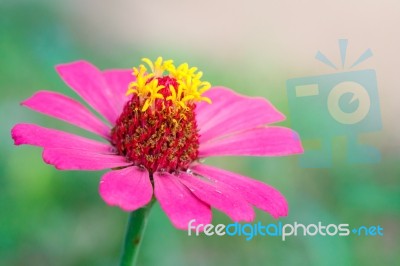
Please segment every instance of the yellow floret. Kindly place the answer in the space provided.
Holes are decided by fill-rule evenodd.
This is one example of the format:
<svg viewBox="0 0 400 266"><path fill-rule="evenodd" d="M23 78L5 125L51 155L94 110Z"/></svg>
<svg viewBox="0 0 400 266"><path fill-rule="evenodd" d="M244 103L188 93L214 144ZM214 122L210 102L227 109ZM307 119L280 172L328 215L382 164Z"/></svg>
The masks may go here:
<svg viewBox="0 0 400 266"><path fill-rule="evenodd" d="M156 99L164 99L167 101L171 101L176 108L188 109L187 104L202 101L209 103L212 101L208 98L201 95L211 87L209 82L200 81L203 73L195 67L191 67L186 63L181 64L177 67L174 65L172 60L163 60L162 57L158 57L154 63L149 58L143 58L142 61L147 64L151 71L149 74L146 66L140 64L139 68L133 68L133 74L136 78L135 82L130 83L127 94L136 94L145 101L142 110L143 112L153 105ZM177 81L178 85L176 89L173 85L169 85L170 95L166 97L158 91L164 88L164 86L158 84L158 78L162 77L165 71L167 71L169 76Z"/></svg>
<svg viewBox="0 0 400 266"><path fill-rule="evenodd" d="M136 81L130 83L126 95L132 94L136 94L139 96L145 97L148 93L146 85L149 79L155 76L154 75L153 73L148 74L146 73L147 69L143 65L139 65L139 69L135 68L133 68L133 74L136 78Z"/></svg>
<svg viewBox="0 0 400 266"><path fill-rule="evenodd" d="M158 84L158 80L156 79L154 79L149 82L149 83L145 85L146 89L148 92L147 98L143 106L142 111L143 112L145 112L149 107L151 105L155 102L156 99L163 99L164 97L159 91L165 87L162 85L159 86Z"/></svg>
<svg viewBox="0 0 400 266"><path fill-rule="evenodd" d="M165 70L167 70L172 64L173 66L173 60L169 60L163 61L163 59L162 57L158 57L156 61L153 63L150 59L146 58L143 58L142 61L146 63L150 68L152 72L153 72L155 77L161 77Z"/></svg>

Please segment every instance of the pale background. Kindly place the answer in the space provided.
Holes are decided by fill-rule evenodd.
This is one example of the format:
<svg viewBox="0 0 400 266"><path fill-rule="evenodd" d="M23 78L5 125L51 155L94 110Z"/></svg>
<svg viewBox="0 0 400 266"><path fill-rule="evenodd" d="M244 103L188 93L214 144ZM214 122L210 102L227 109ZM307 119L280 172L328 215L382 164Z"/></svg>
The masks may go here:
<svg viewBox="0 0 400 266"><path fill-rule="evenodd" d="M59 79L53 69L54 65L79 59L89 60L101 68L127 68L138 64L143 56L155 59L158 55L197 66L205 72L205 78L215 85L223 85L243 94L266 97L289 118L283 125L291 126L285 83L290 78L332 73L336 72L313 58L318 50L340 66L338 39L349 39L348 62L352 62L369 47L375 55L354 69L375 69L378 81L383 129L362 137L381 150L382 162L371 165L352 165L345 162L345 138L337 141L334 167L327 169L306 169L299 167L297 158L219 158L208 161L212 164L262 180L278 188L289 200L290 214L281 222L324 223L348 223L355 226L380 224L384 229L384 237L349 237L345 238L297 237L284 242L276 238L258 237L248 242L239 237L188 237L186 232L174 229L157 204L152 212L139 259L138 265L392 265L400 263L399 255L400 191L399 183L400 169L400 133L398 119L400 108L400 51L400 1L176 1L88 1L0 1L0 150L0 265L117 265L127 214L105 205L96 192L101 172L60 172L42 162L39 148L13 146L8 130L18 122L32 122L77 133L83 133L72 127L22 108L18 104L39 89L55 90L76 97ZM276 222L268 215L258 211L255 222L269 223ZM213 223L230 223L225 215L215 212Z"/></svg>

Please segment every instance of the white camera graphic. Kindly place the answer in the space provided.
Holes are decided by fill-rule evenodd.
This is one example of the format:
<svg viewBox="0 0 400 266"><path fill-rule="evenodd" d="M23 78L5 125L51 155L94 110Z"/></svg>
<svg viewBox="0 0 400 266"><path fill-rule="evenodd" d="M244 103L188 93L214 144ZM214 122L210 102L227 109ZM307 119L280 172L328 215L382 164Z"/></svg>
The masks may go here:
<svg viewBox="0 0 400 266"><path fill-rule="evenodd" d="M300 157L300 164L304 167L313 167L317 168L330 167L332 163L332 141L334 137L347 136L347 156L346 161L350 163L372 163L380 161L380 154L377 149L366 145L358 144L358 136L363 133L378 131L382 128L376 74L373 69L355 71L342 72L324 75L289 79L287 83L287 89L292 126L300 135L303 140L318 140L320 144L318 149L306 149L304 155ZM328 64L320 52L318 55Z"/></svg>

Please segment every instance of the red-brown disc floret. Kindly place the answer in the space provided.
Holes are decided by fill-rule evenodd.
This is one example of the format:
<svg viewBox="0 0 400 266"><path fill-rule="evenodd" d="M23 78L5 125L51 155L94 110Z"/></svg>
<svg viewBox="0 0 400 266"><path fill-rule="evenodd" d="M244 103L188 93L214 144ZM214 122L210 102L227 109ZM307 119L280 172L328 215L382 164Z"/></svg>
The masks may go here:
<svg viewBox="0 0 400 266"><path fill-rule="evenodd" d="M145 167L152 174L156 171L166 171L171 173L178 170L186 170L191 162L197 159L198 155L199 141L199 136L195 116L195 103L189 103L186 108L174 105L170 100L165 100L170 94L169 86L178 87L176 79L168 76L158 77L158 84L165 87L159 91L163 95L165 99L157 99L152 106L145 111L142 111L143 101L138 95L134 94L124 107L123 111L111 132L111 142L117 150L119 154L123 155L134 164Z"/></svg>

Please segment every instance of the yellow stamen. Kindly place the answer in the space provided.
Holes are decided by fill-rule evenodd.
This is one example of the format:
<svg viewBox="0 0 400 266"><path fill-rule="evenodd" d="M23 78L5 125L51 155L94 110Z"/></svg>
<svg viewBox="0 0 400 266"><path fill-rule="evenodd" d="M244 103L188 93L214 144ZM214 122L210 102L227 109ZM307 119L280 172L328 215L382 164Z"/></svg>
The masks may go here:
<svg viewBox="0 0 400 266"><path fill-rule="evenodd" d="M145 112L149 107L151 105L155 102L156 99L163 99L164 97L159 91L165 87L162 85L159 86L158 84L158 80L156 79L154 79L144 86L146 87L146 89L149 93L145 102L142 109L142 112Z"/></svg>
<svg viewBox="0 0 400 266"><path fill-rule="evenodd" d="M163 61L162 57L158 57L156 61L153 63L150 59L146 58L143 58L142 61L146 63L150 68L152 72L153 72L155 77L161 77L164 71L169 68L173 64L173 60L169 60Z"/></svg>
<svg viewBox="0 0 400 266"><path fill-rule="evenodd" d="M149 74L146 74L147 69L142 65L140 65L138 70L137 68L133 68L133 73L136 78L136 81L129 84L129 87L127 92L126 95L132 94L136 94L139 96L146 96L148 92L146 89L147 89L146 85L149 79L153 77L154 75L153 73Z"/></svg>
<svg viewBox="0 0 400 266"><path fill-rule="evenodd" d="M208 98L201 95L211 87L209 82L200 81L203 73L195 67L191 67L186 63L181 64L177 67L174 65L172 60L166 60L164 61L162 57L158 57L154 62L147 58L143 58L142 60L149 68L151 72L149 74L146 65L140 65L139 68L133 68L133 74L136 78L135 82L130 83L127 94L137 94L144 102L142 110L144 112L153 105L157 99L164 99L165 101L169 101L177 108L188 109L188 104L203 101L210 103L212 101ZM158 78L162 78L165 71L168 71L168 76L176 80L179 85L175 87L171 85L168 88L170 92L170 95L166 97L159 91L165 87L162 85L158 85Z"/></svg>

